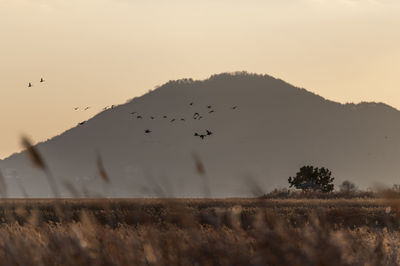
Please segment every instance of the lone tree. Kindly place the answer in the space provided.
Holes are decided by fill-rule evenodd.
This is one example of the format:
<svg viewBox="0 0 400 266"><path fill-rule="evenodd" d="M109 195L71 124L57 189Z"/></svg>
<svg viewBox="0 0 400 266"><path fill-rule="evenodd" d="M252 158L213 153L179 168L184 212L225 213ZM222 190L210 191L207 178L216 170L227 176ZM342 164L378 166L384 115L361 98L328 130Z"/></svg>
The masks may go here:
<svg viewBox="0 0 400 266"><path fill-rule="evenodd" d="M310 166L301 167L299 172L297 172L295 177L289 177L288 181L290 185L290 187L294 187L298 189L302 189L304 191L309 190L325 192L329 192L333 191L334 187L333 182L334 178L331 177L332 173L329 169L325 168L321 168Z"/></svg>

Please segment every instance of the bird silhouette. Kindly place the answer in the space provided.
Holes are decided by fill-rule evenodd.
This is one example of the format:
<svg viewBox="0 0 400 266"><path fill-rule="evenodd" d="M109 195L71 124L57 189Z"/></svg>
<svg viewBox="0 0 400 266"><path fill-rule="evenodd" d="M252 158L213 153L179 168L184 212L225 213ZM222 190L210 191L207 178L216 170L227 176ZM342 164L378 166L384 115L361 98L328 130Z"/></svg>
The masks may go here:
<svg viewBox="0 0 400 266"><path fill-rule="evenodd" d="M213 133L211 131L207 130L206 131L208 136L212 135Z"/></svg>
<svg viewBox="0 0 400 266"><path fill-rule="evenodd" d="M206 138L205 137L205 135L204 136L203 134L198 136L202 139Z"/></svg>
<svg viewBox="0 0 400 266"><path fill-rule="evenodd" d="M150 117L153 121L154 117L153 116Z"/></svg>
<svg viewBox="0 0 400 266"><path fill-rule="evenodd" d="M237 109L238 106L233 106L232 108L233 110Z"/></svg>
<svg viewBox="0 0 400 266"><path fill-rule="evenodd" d="M214 113L214 110L210 110L212 111L209 111L209 113Z"/></svg>
<svg viewBox="0 0 400 266"><path fill-rule="evenodd" d="M153 132L151 130L147 129L145 131L146 134Z"/></svg>
<svg viewBox="0 0 400 266"><path fill-rule="evenodd" d="M129 113L132 114L132 115L138 113L134 111L134 112Z"/></svg>
<svg viewBox="0 0 400 266"><path fill-rule="evenodd" d="M194 136L198 136L200 135L196 132L195 131Z"/></svg>
<svg viewBox="0 0 400 266"><path fill-rule="evenodd" d="M42 83L45 81L42 77L40 80L41 84Z"/></svg>
<svg viewBox="0 0 400 266"><path fill-rule="evenodd" d="M75 107L74 110L78 110L79 108L80 107Z"/></svg>
<svg viewBox="0 0 400 266"><path fill-rule="evenodd" d="M174 122L176 120L174 119L173 119L169 122Z"/></svg>
<svg viewBox="0 0 400 266"><path fill-rule="evenodd" d="M85 110L87 110L91 107L89 106L84 109Z"/></svg>
<svg viewBox="0 0 400 266"><path fill-rule="evenodd" d="M185 119L183 118L179 119L182 121L185 121Z"/></svg>
<svg viewBox="0 0 400 266"><path fill-rule="evenodd" d="M188 105L192 106L193 104L193 102L192 102Z"/></svg>
<svg viewBox="0 0 400 266"><path fill-rule="evenodd" d="M194 112L193 119L197 119L198 118L200 114L196 112L195 114Z"/></svg>
<svg viewBox="0 0 400 266"><path fill-rule="evenodd" d="M28 87L32 87L33 86L29 81Z"/></svg>
<svg viewBox="0 0 400 266"><path fill-rule="evenodd" d="M167 118L166 114L165 116L164 114L163 118Z"/></svg>
<svg viewBox="0 0 400 266"><path fill-rule="evenodd" d="M210 105L208 105L207 108L209 109L213 106Z"/></svg>
<svg viewBox="0 0 400 266"><path fill-rule="evenodd" d="M204 117L200 116L199 116L198 120L202 119Z"/></svg>
<svg viewBox="0 0 400 266"><path fill-rule="evenodd" d="M137 118L138 119L142 119L142 116L138 115Z"/></svg>

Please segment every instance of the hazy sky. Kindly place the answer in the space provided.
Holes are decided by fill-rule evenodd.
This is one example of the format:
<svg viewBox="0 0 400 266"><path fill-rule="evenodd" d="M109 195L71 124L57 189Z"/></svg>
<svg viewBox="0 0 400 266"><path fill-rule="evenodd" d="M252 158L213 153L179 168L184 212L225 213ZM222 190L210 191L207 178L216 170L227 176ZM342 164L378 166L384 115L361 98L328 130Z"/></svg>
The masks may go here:
<svg viewBox="0 0 400 266"><path fill-rule="evenodd" d="M140 95L169 80L187 77L203 79L214 73L242 70L273 75L297 86L304 87L329 99L342 102L382 101L400 109L400 0L203 0L199 1L181 0L156 1L114 0L0 0L0 119L1 125L0 158L20 149L19 140L21 134L27 134L37 141L43 140L60 133L95 114L106 105L122 103L129 99ZM73 111L77 107L92 106L88 111ZM42 76L47 80L43 85L38 82ZM29 81L33 82L34 87L26 88Z"/></svg>

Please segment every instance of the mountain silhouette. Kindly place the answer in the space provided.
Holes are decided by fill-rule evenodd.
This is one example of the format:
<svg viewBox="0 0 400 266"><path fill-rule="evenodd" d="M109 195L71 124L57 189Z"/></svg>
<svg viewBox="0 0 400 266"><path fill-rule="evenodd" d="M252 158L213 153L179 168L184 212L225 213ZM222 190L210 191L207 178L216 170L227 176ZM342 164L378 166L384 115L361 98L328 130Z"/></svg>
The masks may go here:
<svg viewBox="0 0 400 266"><path fill-rule="evenodd" d="M398 162L400 155L400 111L382 103L342 104L327 100L313 93L267 75L259 75L239 72L218 74L202 81L187 79L171 81L152 91L127 103L103 111L85 123L36 146L57 182L63 196L72 196L63 184L73 185L82 195L118 197L160 196L165 197L221 197L252 196L252 186L257 185L259 189L266 192L278 187L288 187L287 178L295 174L301 166L308 164L331 169L336 184L349 179L363 189L372 186L377 182L389 185L399 183L400 169ZM0 168L7 181L10 197L22 196L21 185L31 197L46 197L52 195L43 173L32 166L24 153L18 153L0 161ZM101 154L104 169L110 178L110 182L106 184L102 179L97 168L96 157ZM195 113L203 119L188 119L179 123L170 123L170 119L158 119L163 117L192 117ZM200 159L204 167L204 173L197 173L193 155ZM201 139L193 132L208 132L214 133ZM133 109L144 117L140 120L131 115ZM151 134L143 133L151 128ZM210 114L209 105L215 112Z"/></svg>

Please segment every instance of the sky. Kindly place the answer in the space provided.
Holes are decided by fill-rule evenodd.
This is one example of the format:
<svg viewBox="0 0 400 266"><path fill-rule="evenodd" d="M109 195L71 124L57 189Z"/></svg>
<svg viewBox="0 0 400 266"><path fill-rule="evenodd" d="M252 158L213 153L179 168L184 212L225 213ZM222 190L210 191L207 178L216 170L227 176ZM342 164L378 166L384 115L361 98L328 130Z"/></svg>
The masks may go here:
<svg viewBox="0 0 400 266"><path fill-rule="evenodd" d="M104 107L125 102L171 80L183 78L204 79L215 73L241 71L272 75L296 86L305 88L328 99L341 102L377 101L386 103L400 110L400 1L396 0L192 0L147 1L125 0L0 0L0 120L1 125L0 158L4 158L14 152L21 150L20 139L24 134L36 141L42 141L57 135L96 114ZM34 87L28 88L28 82L32 82ZM41 76L45 79L44 83L39 82ZM85 111L81 109L91 106Z"/></svg>

